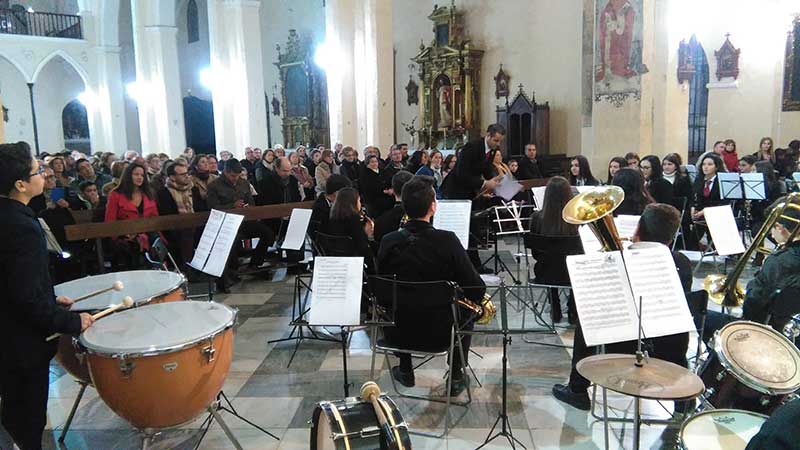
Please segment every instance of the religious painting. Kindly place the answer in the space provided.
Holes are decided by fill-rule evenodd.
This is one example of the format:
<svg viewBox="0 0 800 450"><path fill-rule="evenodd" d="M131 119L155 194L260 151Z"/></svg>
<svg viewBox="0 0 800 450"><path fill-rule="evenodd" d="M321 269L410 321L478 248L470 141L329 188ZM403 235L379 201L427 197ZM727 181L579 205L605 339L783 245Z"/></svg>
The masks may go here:
<svg viewBox="0 0 800 450"><path fill-rule="evenodd" d="M436 79L434 83L434 91L437 99L436 106L434 113L434 123L436 129L450 128L453 124L452 106L453 104L452 99L453 91L450 79L445 74L440 74Z"/></svg>
<svg viewBox="0 0 800 450"><path fill-rule="evenodd" d="M643 0L596 0L595 44L594 55L595 101L607 100L619 108L630 96L639 101L641 95L641 74L646 73L646 67L642 64L643 8Z"/></svg>
<svg viewBox="0 0 800 450"><path fill-rule="evenodd" d="M309 115L309 98L308 93L309 87L308 78L305 69L302 65L295 65L287 68L286 73L286 87L287 115L290 117L305 117Z"/></svg>
<svg viewBox="0 0 800 450"><path fill-rule="evenodd" d="M783 111L800 111L800 13L795 18L792 25L792 30L788 33L786 47L784 75L783 104L782 107Z"/></svg>
<svg viewBox="0 0 800 450"><path fill-rule="evenodd" d="M415 83L409 73L409 79L408 83L405 88L407 95L407 104L410 106L414 104L418 104L419 101L418 96L419 87L416 82Z"/></svg>
<svg viewBox="0 0 800 450"><path fill-rule="evenodd" d="M739 60L740 50L734 47L730 40L730 34L728 33L725 41L720 49L714 52L714 54L717 60L717 70L716 72L717 80L720 81L724 78L728 77L732 77L734 80L738 78L739 72Z"/></svg>

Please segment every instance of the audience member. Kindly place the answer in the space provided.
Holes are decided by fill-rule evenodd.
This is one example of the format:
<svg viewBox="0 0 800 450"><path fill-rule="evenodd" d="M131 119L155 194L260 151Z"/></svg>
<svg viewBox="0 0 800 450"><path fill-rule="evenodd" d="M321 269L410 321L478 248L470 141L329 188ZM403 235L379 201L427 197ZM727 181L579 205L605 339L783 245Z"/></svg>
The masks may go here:
<svg viewBox="0 0 800 450"><path fill-rule="evenodd" d="M350 179L354 186L358 186L358 181L360 173L360 164L358 160L357 153L351 146L347 146L342 149L343 158L340 169L340 174Z"/></svg>
<svg viewBox="0 0 800 450"><path fill-rule="evenodd" d="M147 166L148 174L151 178L160 172L162 167L162 162L158 154L152 153L145 158Z"/></svg>
<svg viewBox="0 0 800 450"><path fill-rule="evenodd" d="M302 157L297 151L289 154L288 158L291 165L292 176L297 180L298 188L301 200L303 201L312 199L315 197L314 184L314 179L310 174L306 166L302 164Z"/></svg>
<svg viewBox="0 0 800 450"><path fill-rule="evenodd" d="M361 197L370 217L378 217L386 211L391 208L392 201L390 185L387 185L382 169L380 169L378 157L373 154L366 157L361 169L358 188L361 194Z"/></svg>
<svg viewBox="0 0 800 450"><path fill-rule="evenodd" d="M105 213L105 222L121 221L149 217L158 216L158 209L150 187L146 169L143 165L132 163L124 171L118 187L109 193ZM150 249L151 241L158 235L143 233L134 235L130 234L120 238L114 239L114 264L118 267L123 264L130 270L139 266L142 252Z"/></svg>
<svg viewBox="0 0 800 450"><path fill-rule="evenodd" d="M510 172L509 168L503 161L502 149L491 149L488 155L489 163L483 176L488 179L504 176Z"/></svg>
<svg viewBox="0 0 800 450"><path fill-rule="evenodd" d="M429 155L426 149L418 149L411 156L409 160L407 165L406 170L413 174L415 174L419 169L419 168L427 165L429 160Z"/></svg>
<svg viewBox="0 0 800 450"><path fill-rule="evenodd" d="M431 176L435 181L435 189L437 193L437 199L441 199L441 186L444 178L442 165L443 161L442 153L438 150L435 149L431 151L428 164L420 167L416 172L415 175ZM396 197L398 201L400 197Z"/></svg>
<svg viewBox="0 0 800 450"><path fill-rule="evenodd" d="M544 178L544 170L542 162L537 157L537 148L535 144L531 143L526 145L525 150L525 155L521 160L519 164L519 174L517 178L521 180Z"/></svg>
<svg viewBox="0 0 800 450"><path fill-rule="evenodd" d="M101 174L96 174L95 170L91 163L86 159L80 159L76 161L77 172L77 176L73 181L70 186L74 191L78 191L78 185L84 181L90 181L101 187L107 183L111 182L111 178Z"/></svg>
<svg viewBox="0 0 800 450"><path fill-rule="evenodd" d="M257 164L255 171L255 181L250 180L252 184L257 185L270 173L274 173L275 169L275 162L276 158L275 153L272 149L268 149L263 152L262 157L259 164Z"/></svg>
<svg viewBox="0 0 800 450"><path fill-rule="evenodd" d="M188 214L195 212L193 197L193 184L189 174L189 167L182 162L169 162L165 165L167 178L165 186L156 192L156 202L158 207L159 215ZM182 230L172 230L165 232L171 252L179 263L190 261L193 251L194 237L194 230Z"/></svg>
<svg viewBox="0 0 800 450"><path fill-rule="evenodd" d="M445 177L453 171L456 165L457 161L457 156L455 153L448 155L445 159L443 166L443 177Z"/></svg>
<svg viewBox="0 0 800 450"><path fill-rule="evenodd" d="M66 163L64 157L60 156L56 156L51 158L48 164L53 171L55 176L56 187L69 188L73 180L67 173L67 168Z"/></svg>
<svg viewBox="0 0 800 450"><path fill-rule="evenodd" d="M258 194L256 201L258 205L266 205L290 203L301 201L301 197L297 179L292 174L292 169L291 164L287 158L278 158L274 164L274 169L265 172L257 187Z"/></svg>
<svg viewBox="0 0 800 450"><path fill-rule="evenodd" d="M192 162L190 168L192 188L193 204L194 210L200 212L210 210L207 203L208 193L208 186L219 176L210 171L209 160L206 155L197 155Z"/></svg>
<svg viewBox="0 0 800 450"><path fill-rule="evenodd" d="M241 167L247 170L248 174L248 179L251 183L256 181L256 169L258 165L261 158L259 150L259 155L256 155L254 149L250 147L245 147L245 158L240 161Z"/></svg>
<svg viewBox="0 0 800 450"><path fill-rule="evenodd" d="M218 160L216 156L212 154L207 154L208 170L210 174L218 177L220 173L219 168L219 164Z"/></svg>
<svg viewBox="0 0 800 450"><path fill-rule="evenodd" d="M774 145L772 138L768 137L763 137L759 143L759 150L752 155L759 161L766 161L770 162L774 165L775 164Z"/></svg>
<svg viewBox="0 0 800 450"><path fill-rule="evenodd" d="M327 180L333 173L333 168L334 164L333 157L333 152L330 150L324 150L321 154L321 158L319 162L316 163L315 174L316 188L316 194L318 195L325 192L325 185Z"/></svg>
<svg viewBox="0 0 800 450"><path fill-rule="evenodd" d="M728 172L738 172L739 170L738 164L739 158L737 152L736 146L736 142L732 139L728 139L724 141L725 147L721 155L723 159L724 164Z"/></svg>
<svg viewBox="0 0 800 450"><path fill-rule="evenodd" d="M123 174L125 170L129 164L129 162L122 160L112 162L111 171L112 180L102 186L102 192L103 196L107 197L111 191L115 189L119 184Z"/></svg>

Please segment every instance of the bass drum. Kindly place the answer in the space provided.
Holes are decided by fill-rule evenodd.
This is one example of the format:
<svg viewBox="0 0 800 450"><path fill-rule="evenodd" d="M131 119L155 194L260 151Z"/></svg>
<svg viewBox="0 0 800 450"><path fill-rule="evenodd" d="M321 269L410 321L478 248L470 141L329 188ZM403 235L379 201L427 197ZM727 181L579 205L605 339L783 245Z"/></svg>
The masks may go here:
<svg viewBox="0 0 800 450"><path fill-rule="evenodd" d="M124 288L120 291L110 291L74 304L69 311L93 314L123 301L124 297L129 296L133 299L136 307L151 304L184 300L186 296L186 278L181 274L165 271L141 270L111 273L77 279L54 286L55 295L76 298L109 287L116 281L121 281ZM75 378L87 384L91 383L88 368L82 356L77 355L74 341L72 336L61 335L59 339L56 359L63 368Z"/></svg>
<svg viewBox="0 0 800 450"><path fill-rule="evenodd" d="M118 415L140 429L162 429L181 425L195 418L211 405L220 391L229 370L233 353L233 328L237 311L225 305L212 302L183 301L160 304L127 310L98 321L80 336L79 343L85 351L93 384L102 400Z"/></svg>
<svg viewBox="0 0 800 450"><path fill-rule="evenodd" d="M700 369L699 374L707 389L702 398L716 408L727 408L748 410L769 415L775 409L784 403L788 396L800 388L800 351L785 337L766 325L747 321L737 321L726 325L715 333L712 347L714 351L709 353L709 357Z"/></svg>
<svg viewBox="0 0 800 450"><path fill-rule="evenodd" d="M313 412L310 436L310 450L374 450L387 448L386 443L380 432L378 421L372 403L364 401L356 397L351 397L344 400L318 403ZM405 450L412 450L407 426L395 403L383 393L379 398L379 402L383 408L384 413L395 434L396 441L402 444Z"/></svg>
<svg viewBox="0 0 800 450"><path fill-rule="evenodd" d="M728 409L719 409L700 413L686 420L683 424L680 431L680 449L685 450L744 450L749 442L758 432L768 417L764 415L747 411Z"/></svg>

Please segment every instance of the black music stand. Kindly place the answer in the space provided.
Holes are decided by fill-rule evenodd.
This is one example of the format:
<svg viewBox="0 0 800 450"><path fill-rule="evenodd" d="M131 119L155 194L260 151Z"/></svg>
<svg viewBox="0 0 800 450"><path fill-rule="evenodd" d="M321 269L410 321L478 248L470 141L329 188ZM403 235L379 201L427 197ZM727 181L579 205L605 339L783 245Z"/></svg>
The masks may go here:
<svg viewBox="0 0 800 450"><path fill-rule="evenodd" d="M484 266L494 260L494 274L497 275L501 272L505 272L510 275L515 285L522 285L521 281L508 266L499 256L499 244L501 236L517 236L518 242L522 235L529 232L530 226L530 212L534 209L533 205L524 205L520 204L515 201L505 202L500 206L489 207L490 213L487 217L496 227L487 227L487 242L492 234L494 237L494 246L493 253L487 260L482 262L483 267Z"/></svg>

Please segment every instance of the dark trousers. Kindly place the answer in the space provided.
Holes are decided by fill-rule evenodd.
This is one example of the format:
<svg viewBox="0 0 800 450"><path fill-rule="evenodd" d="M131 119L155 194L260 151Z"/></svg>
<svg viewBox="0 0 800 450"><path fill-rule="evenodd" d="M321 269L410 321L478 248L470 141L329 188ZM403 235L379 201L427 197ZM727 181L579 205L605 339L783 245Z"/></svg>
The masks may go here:
<svg viewBox="0 0 800 450"><path fill-rule="evenodd" d="M0 405L0 420L3 426L22 450L42 450L42 434L46 424L46 418L49 383L49 366L33 369L16 370L4 368L0 374L0 394L2 398Z"/></svg>
<svg viewBox="0 0 800 450"><path fill-rule="evenodd" d="M269 246L275 242L275 232L267 225L259 221L244 221L240 227L238 237L242 239L253 238L258 238L259 242L253 252L251 259L251 264L260 264L264 262Z"/></svg>
<svg viewBox="0 0 800 450"><path fill-rule="evenodd" d="M450 331L448 326L446 335L444 327L433 335L425 336L417 336L417 338L427 341L428 345L412 345L406 346L401 344L401 342L412 342L417 339L408 339L408 336L398 336L397 329L389 328L384 328L384 335L389 343L396 342L402 347L421 351L439 351L445 346L449 349L450 335ZM452 354L454 371L453 378L460 379L463 373L463 369L467 364L468 357L471 341L471 335L463 335L460 339L462 350L463 348L464 362L461 358L461 353L458 349L458 336L456 339ZM408 373L413 373L413 368L411 355L407 353L394 353L399 359L401 371ZM472 330L474 327L473 318L466 314L462 314L462 322L460 329L466 331ZM430 340L425 338L430 336Z"/></svg>
<svg viewBox="0 0 800 450"><path fill-rule="evenodd" d="M703 341L707 346L713 337L715 332L719 330L729 323L737 320L735 317L715 311L707 311L706 317L703 329Z"/></svg>

